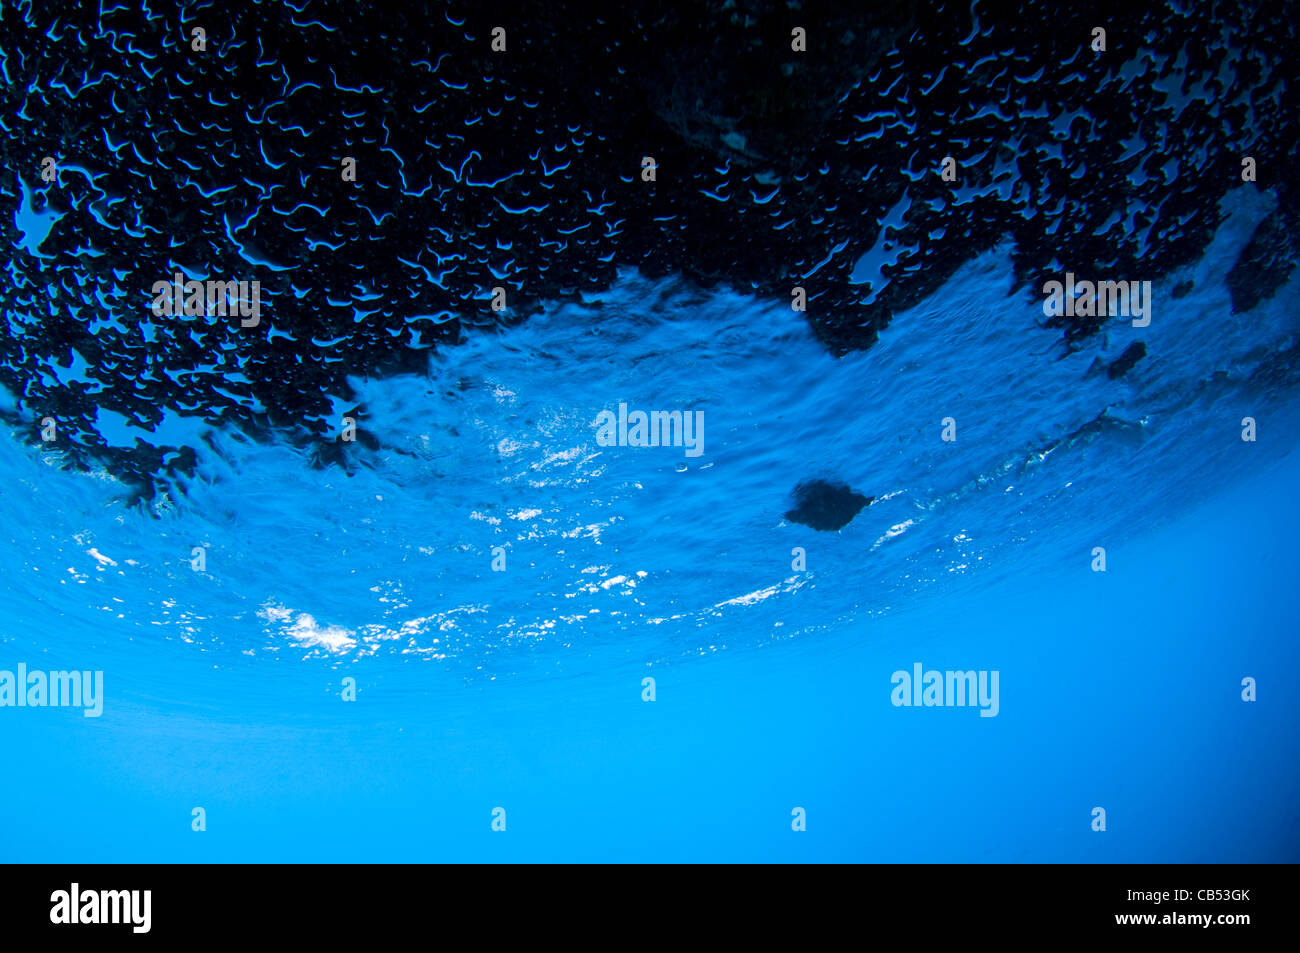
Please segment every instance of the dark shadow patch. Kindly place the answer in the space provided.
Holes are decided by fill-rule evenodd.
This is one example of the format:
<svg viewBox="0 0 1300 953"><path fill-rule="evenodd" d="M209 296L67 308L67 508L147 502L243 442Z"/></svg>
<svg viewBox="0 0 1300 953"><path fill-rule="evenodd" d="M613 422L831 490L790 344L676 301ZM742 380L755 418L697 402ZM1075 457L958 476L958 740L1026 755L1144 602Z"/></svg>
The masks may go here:
<svg viewBox="0 0 1300 953"><path fill-rule="evenodd" d="M817 479L801 483L794 489L795 507L785 513L785 519L822 531L838 531L850 522L862 508L873 502L874 498L857 493L844 483Z"/></svg>
<svg viewBox="0 0 1300 953"><path fill-rule="evenodd" d="M1110 379L1117 379L1125 374L1140 360L1146 355L1147 351L1145 343L1141 341L1137 341L1130 344L1122 354L1108 367L1108 375Z"/></svg>
<svg viewBox="0 0 1300 953"><path fill-rule="evenodd" d="M1226 278L1226 283L1231 296L1233 314L1252 310L1262 302L1272 298L1286 282L1295 266L1294 261L1295 253L1290 231L1280 211L1275 211L1264 219L1257 227Z"/></svg>

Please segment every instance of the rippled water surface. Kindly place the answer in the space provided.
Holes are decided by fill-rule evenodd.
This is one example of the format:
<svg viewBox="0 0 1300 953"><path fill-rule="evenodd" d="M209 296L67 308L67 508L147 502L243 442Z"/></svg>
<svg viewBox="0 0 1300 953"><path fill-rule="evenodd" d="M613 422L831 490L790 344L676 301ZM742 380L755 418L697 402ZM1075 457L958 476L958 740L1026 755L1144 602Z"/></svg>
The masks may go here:
<svg viewBox="0 0 1300 953"><path fill-rule="evenodd" d="M426 373L352 381L359 398L334 401L370 438L327 460L277 437L213 428L171 412L155 435L106 416L99 423L112 442L185 442L198 449L197 474L143 505L109 474L60 468L60 449L0 439L0 650L6 663L105 671L105 713L5 710L0 735L15 766L0 853L8 859L518 859L1295 860L1296 704L1280 684L1294 664L1296 486L1296 283L1248 312L1231 314L1224 272L1269 206L1254 190L1229 196L1229 217L1201 262L1157 284L1150 328L1116 322L1073 354L1043 321L1040 294L1015 284L1006 247L965 264L937 294L897 316L873 350L830 357L789 305L625 273L611 290L438 354ZM891 674L915 663L1001 672L1000 712L891 706ZM618 407L704 412L704 450L599 446L595 420ZM796 485L820 477L874 499L840 532L820 532L785 519ZM1120 379L1105 370L1136 339L1149 355ZM1242 677L1259 678L1260 701L1240 701ZM1104 836L1088 828L1097 804L1112 818ZM497 805L511 817L504 838L488 828ZM807 809L808 832L790 832L793 808ZM190 831L193 807L206 808L209 830ZM1107 573L1090 571L1096 546L1107 548ZM1240 439L1245 416L1258 420L1259 440ZM340 699L345 678L356 679L357 702ZM957 440L942 441L943 418L953 418Z"/></svg>

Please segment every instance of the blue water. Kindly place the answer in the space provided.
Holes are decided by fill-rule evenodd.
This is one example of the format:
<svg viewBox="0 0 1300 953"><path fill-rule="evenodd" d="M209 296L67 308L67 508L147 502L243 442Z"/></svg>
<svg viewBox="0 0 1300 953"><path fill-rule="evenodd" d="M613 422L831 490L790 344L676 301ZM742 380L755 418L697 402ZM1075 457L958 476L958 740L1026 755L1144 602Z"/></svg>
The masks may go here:
<svg viewBox="0 0 1300 953"><path fill-rule="evenodd" d="M1298 859L1296 645L1300 446L1295 370L1268 364L1300 331L1295 281L1250 312L1232 315L1223 277L1269 205L1253 188L1228 196L1226 221L1201 263L1157 282L1151 327L1115 322L1074 355L1042 324L1041 295L1014 284L1008 247L966 263L936 295L897 317L870 351L831 358L788 304L624 275L610 291L438 354L426 375L354 381L358 400L337 394L334 409L376 437L382 449L351 451L352 467L313 468L309 452L170 414L157 435L103 419L113 444L186 442L200 450L198 476L142 510L110 474L58 468L59 449L0 438L0 666L104 671L105 711L0 708L0 740L8 767L0 813L0 859L12 861L473 860L1281 861ZM633 408L704 411L704 454L596 445L594 420L623 401ZM999 713L891 705L892 675L914 665L1000 672ZM813 477L841 480L876 501L836 534L784 521L794 486ZM1135 339L1149 355L1119 381L1104 369ZM1242 701L1244 677L1258 680L1258 701ZM1257 419L1258 440L1240 439L1245 416ZM956 442L940 440L944 417L956 420ZM1091 570L1096 546L1106 548L1107 572ZM1092 830L1093 808L1106 809L1106 831Z"/></svg>

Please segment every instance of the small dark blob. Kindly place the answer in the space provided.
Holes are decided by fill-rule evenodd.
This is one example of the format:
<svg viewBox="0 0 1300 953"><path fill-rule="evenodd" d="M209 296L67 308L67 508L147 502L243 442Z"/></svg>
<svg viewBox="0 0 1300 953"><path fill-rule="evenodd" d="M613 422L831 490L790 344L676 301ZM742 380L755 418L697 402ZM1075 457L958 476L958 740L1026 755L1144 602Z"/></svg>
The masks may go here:
<svg viewBox="0 0 1300 953"><path fill-rule="evenodd" d="M1175 299L1183 298L1193 290L1194 284L1192 280L1186 280L1176 284L1172 291L1172 297Z"/></svg>
<svg viewBox="0 0 1300 953"><path fill-rule="evenodd" d="M1108 367L1108 375L1111 380L1121 377L1137 363L1140 359L1146 355L1146 346L1144 342L1139 341L1130 344L1120 356Z"/></svg>
<svg viewBox="0 0 1300 953"><path fill-rule="evenodd" d="M794 491L795 507L784 515L786 519L822 531L838 531L852 520L862 508L874 501L874 497L865 496L852 491L846 484L818 479L798 484Z"/></svg>
<svg viewBox="0 0 1300 953"><path fill-rule="evenodd" d="M1278 211L1274 211L1261 222L1226 277L1226 284L1231 296L1233 314L1252 310L1261 302L1272 298L1287 281L1295 265L1296 252L1293 226L1289 225Z"/></svg>

